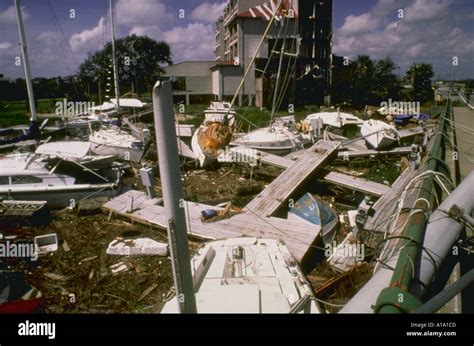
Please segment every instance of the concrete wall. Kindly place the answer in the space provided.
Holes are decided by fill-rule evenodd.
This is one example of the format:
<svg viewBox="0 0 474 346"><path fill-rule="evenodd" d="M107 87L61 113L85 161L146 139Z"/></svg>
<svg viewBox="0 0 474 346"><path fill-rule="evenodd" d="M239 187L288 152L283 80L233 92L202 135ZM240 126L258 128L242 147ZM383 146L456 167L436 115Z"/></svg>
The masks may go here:
<svg viewBox="0 0 474 346"><path fill-rule="evenodd" d="M186 89L183 93L198 95L207 95L213 93L212 78L210 67L216 63L212 61L192 61L188 62L184 62L165 67L164 69L166 77L185 77L186 81Z"/></svg>
<svg viewBox="0 0 474 346"><path fill-rule="evenodd" d="M210 67L215 64L215 61L187 61L162 68L165 72L165 76L169 77L176 76L182 77L197 76L207 76L211 74Z"/></svg>

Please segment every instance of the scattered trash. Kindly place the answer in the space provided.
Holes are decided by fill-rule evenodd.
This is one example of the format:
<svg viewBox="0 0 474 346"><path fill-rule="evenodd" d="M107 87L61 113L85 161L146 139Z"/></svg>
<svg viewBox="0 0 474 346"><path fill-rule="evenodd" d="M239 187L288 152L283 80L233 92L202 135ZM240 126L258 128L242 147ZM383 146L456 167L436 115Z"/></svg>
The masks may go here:
<svg viewBox="0 0 474 346"><path fill-rule="evenodd" d="M66 241L64 240L62 244L62 247L65 252L69 252L70 250L70 249Z"/></svg>
<svg viewBox="0 0 474 346"><path fill-rule="evenodd" d="M38 236L34 237L35 253L38 255L42 255L50 252L54 252L58 250L58 240L57 235L55 232L54 234L50 234Z"/></svg>
<svg viewBox="0 0 474 346"><path fill-rule="evenodd" d="M217 216L217 211L213 209L206 209L202 211L201 210L202 218L204 219L208 219Z"/></svg>
<svg viewBox="0 0 474 346"><path fill-rule="evenodd" d="M138 239L116 240L112 241L107 248L106 253L110 255L124 255L128 256L135 255L153 255L166 256L168 252L168 244L159 242L149 238L136 238Z"/></svg>
<svg viewBox="0 0 474 346"><path fill-rule="evenodd" d="M53 273L51 273L47 272L49 273L44 273L44 276L50 279L57 281L65 281L68 279L65 276Z"/></svg>
<svg viewBox="0 0 474 346"><path fill-rule="evenodd" d="M153 285L149 287L144 291L142 293L138 299L137 302L139 302L141 301L147 296L156 288L159 286L157 284L153 284Z"/></svg>
<svg viewBox="0 0 474 346"><path fill-rule="evenodd" d="M358 212L357 210L350 210L347 212L348 216L349 223L351 227L355 227L356 225L356 219Z"/></svg>
<svg viewBox="0 0 474 346"><path fill-rule="evenodd" d="M82 259L79 263L79 265L85 262L91 261L96 259L98 258L97 254L96 256L86 257L88 258Z"/></svg>
<svg viewBox="0 0 474 346"><path fill-rule="evenodd" d="M133 268L133 266L130 262L126 261L122 261L110 266L110 269L113 275L115 275L122 272L125 272Z"/></svg>

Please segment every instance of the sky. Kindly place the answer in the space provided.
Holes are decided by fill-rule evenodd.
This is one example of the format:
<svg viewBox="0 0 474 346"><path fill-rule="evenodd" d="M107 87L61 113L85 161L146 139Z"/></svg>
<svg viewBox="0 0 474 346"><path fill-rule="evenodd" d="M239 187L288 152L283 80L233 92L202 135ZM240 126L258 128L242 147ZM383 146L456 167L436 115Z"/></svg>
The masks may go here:
<svg viewBox="0 0 474 346"><path fill-rule="evenodd" d="M366 54L376 59L391 57L399 67L398 74L402 75L413 62L424 62L433 64L436 78L445 79L474 78L474 0L333 0L333 53L353 59L359 54ZM89 53L100 49L111 37L108 0L22 0L22 9L33 77L49 77L74 74ZM146 35L156 40L164 40L170 45L174 63L189 60L214 60L214 22L222 13L227 1L216 0L114 0L116 37L120 38L130 34ZM17 22L12 0L0 0L0 73L11 78L24 77L23 67L15 65L15 57L21 55L19 43ZM457 58L457 66L453 65L453 57Z"/></svg>

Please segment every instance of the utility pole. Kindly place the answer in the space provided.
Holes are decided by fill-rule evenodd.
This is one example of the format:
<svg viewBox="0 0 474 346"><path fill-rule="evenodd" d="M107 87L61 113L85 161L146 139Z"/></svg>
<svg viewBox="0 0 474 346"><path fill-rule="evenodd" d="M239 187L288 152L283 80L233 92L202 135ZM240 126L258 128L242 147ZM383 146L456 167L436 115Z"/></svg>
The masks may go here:
<svg viewBox="0 0 474 346"><path fill-rule="evenodd" d="M177 146L171 82L167 81L158 81L153 88L153 102L155 129L159 161L159 166L165 211L168 222L167 227L173 274L180 313L197 313L194 292L194 286L190 263L185 212L184 208L186 203L183 198L178 150Z"/></svg>
<svg viewBox="0 0 474 346"><path fill-rule="evenodd" d="M30 108L31 114L31 121L36 121L36 111L34 95L33 89L30 69L27 49L26 38L23 23L20 0L15 0L15 6L18 25L19 32L20 44L22 52L23 61L25 76Z"/></svg>

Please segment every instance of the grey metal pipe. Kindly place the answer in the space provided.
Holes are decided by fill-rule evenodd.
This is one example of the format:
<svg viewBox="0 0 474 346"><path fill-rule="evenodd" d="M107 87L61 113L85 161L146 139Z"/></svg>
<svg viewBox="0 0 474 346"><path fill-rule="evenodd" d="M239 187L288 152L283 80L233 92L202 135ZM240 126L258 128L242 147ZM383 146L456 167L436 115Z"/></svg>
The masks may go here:
<svg viewBox="0 0 474 346"><path fill-rule="evenodd" d="M453 246L464 228L464 224L448 216L447 213L454 204L463 209L467 214L471 214L474 208L474 170L460 184L439 206L430 216L428 225L426 229L423 245L429 253L431 257L424 250L421 259L418 265L417 272L420 274L418 278L424 285L429 286L432 281L436 271L447 256L449 251L453 251ZM410 291L416 296L421 297L425 292L425 287L417 280L413 282Z"/></svg>
<svg viewBox="0 0 474 346"><path fill-rule="evenodd" d="M415 310L415 313L435 313L445 305L453 298L474 281L474 269L472 269L467 273L465 274L458 280L444 289L439 293L421 306Z"/></svg>
<svg viewBox="0 0 474 346"><path fill-rule="evenodd" d="M155 129L158 154L160 161L159 167L165 211L168 222L168 236L172 261L172 267L177 299L180 313L197 313L189 253L184 203L177 144L171 84L169 81L158 81L153 88L153 102Z"/></svg>
<svg viewBox="0 0 474 346"><path fill-rule="evenodd" d="M31 114L31 121L36 121L36 110L32 82L32 78L30 70L29 60L28 55L26 39L23 22L21 10L21 5L20 0L15 0L15 6L18 25L19 32L20 44L22 52L25 77L30 108Z"/></svg>
<svg viewBox="0 0 474 346"><path fill-rule="evenodd" d="M423 245L435 259L436 266L439 267L441 263L445 258L452 247L463 228L462 224L447 216L442 210L447 211L454 203L469 213L470 213L474 206L474 172L471 172L451 194L430 217L426 231ZM340 313L373 313L372 305L375 305L376 300L381 290L390 285L390 281L393 274L393 270L382 266L373 276L340 311ZM429 285L433 278L435 267L429 256L424 251L422 255L423 257L419 267L419 278L425 285ZM412 286L411 293L419 297L424 293L424 287L414 280ZM395 267L399 257L399 251L385 262L391 267Z"/></svg>

